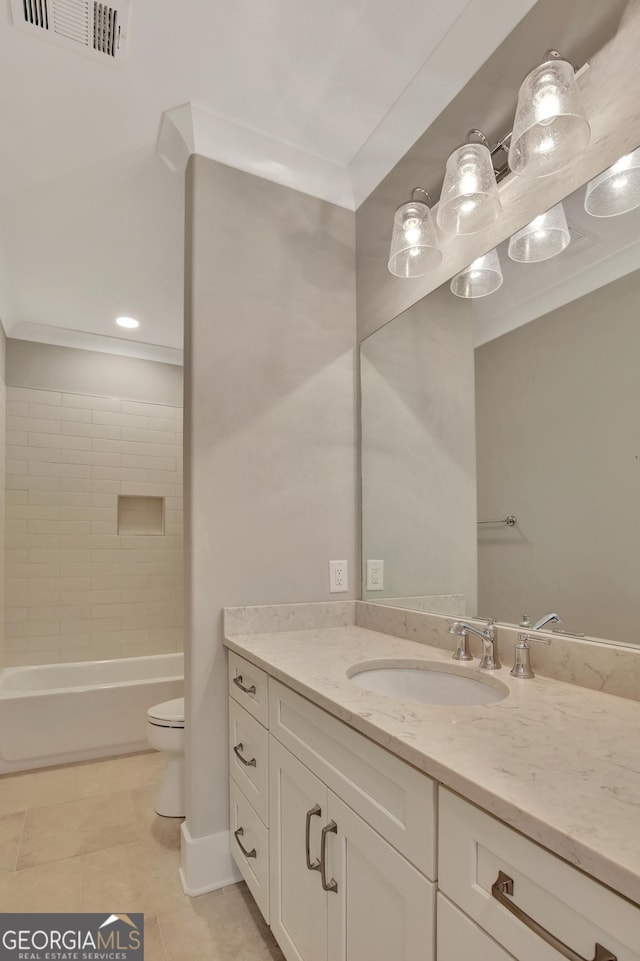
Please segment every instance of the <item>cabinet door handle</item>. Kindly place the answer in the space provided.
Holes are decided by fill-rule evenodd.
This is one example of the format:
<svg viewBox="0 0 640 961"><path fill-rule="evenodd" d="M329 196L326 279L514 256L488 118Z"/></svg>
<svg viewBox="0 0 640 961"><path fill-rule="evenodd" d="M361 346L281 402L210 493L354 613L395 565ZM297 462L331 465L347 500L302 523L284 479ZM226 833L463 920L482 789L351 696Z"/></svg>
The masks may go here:
<svg viewBox="0 0 640 961"><path fill-rule="evenodd" d="M257 858L257 852L254 847L250 852L245 848L240 839L240 837L244 836L244 831L243 827L239 827L234 833L235 838L238 844L244 855L248 858Z"/></svg>
<svg viewBox="0 0 640 961"><path fill-rule="evenodd" d="M322 887L325 891L337 893L338 889L338 885L334 878L327 882L326 875L326 854L327 836L331 833L337 834L337 823L333 820L322 829L321 838L320 868Z"/></svg>
<svg viewBox="0 0 640 961"><path fill-rule="evenodd" d="M233 751L243 765L251 767L257 767L257 762L255 758L253 758L250 760L245 759L242 753L243 749L243 744L244 743L240 742L233 747Z"/></svg>
<svg viewBox="0 0 640 961"><path fill-rule="evenodd" d="M543 940L570 961L587 961L583 957L557 938L510 900L507 895L513 896L514 890L514 880L500 870L498 877L492 886L491 891L492 896L504 907ZM593 961L617 961L616 956L600 944L596 943Z"/></svg>
<svg viewBox="0 0 640 961"><path fill-rule="evenodd" d="M311 871L321 871L321 862L317 857L312 863L310 856L310 832L311 818L315 816L321 817L322 813L321 808L317 803L306 813L305 840L305 852L307 869Z"/></svg>
<svg viewBox="0 0 640 961"><path fill-rule="evenodd" d="M247 694L256 694L256 686L252 685L249 687L244 686L243 681L242 675L236 675L233 679L233 683L242 691Z"/></svg>

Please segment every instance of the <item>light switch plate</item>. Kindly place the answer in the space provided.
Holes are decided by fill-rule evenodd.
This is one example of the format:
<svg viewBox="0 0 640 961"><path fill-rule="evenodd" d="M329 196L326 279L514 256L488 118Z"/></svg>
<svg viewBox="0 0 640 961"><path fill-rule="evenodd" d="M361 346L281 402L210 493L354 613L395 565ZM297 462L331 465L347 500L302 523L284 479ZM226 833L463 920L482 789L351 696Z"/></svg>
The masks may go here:
<svg viewBox="0 0 640 961"><path fill-rule="evenodd" d="M382 591L384 588L384 561L380 560L368 559L366 565L366 591Z"/></svg>
<svg viewBox="0 0 640 961"><path fill-rule="evenodd" d="M329 593L348 592L348 564L347 560L331 560L329 563Z"/></svg>

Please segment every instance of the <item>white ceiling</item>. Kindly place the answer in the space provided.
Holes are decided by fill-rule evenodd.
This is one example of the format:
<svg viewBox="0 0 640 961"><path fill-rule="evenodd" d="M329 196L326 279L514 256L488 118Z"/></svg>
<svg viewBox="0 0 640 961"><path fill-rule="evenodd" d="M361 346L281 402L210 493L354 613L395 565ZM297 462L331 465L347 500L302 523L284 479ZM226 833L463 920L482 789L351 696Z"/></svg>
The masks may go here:
<svg viewBox="0 0 640 961"><path fill-rule="evenodd" d="M332 197L331 177L341 180L339 203L356 208L537 1L521 0L333 0L133 0L126 69L118 70L14 29L3 7L0 17L0 315L9 336L102 349L180 363L182 339L183 241L183 179L170 172L154 151L162 113L190 101L210 120L209 140L220 130L227 132L216 159L252 170L251 144L272 144L274 159L285 155L298 188ZM120 312L139 318L142 327L130 335L122 334L113 322ZM304 164L314 166L316 180L305 185ZM288 182L282 172L270 178Z"/></svg>

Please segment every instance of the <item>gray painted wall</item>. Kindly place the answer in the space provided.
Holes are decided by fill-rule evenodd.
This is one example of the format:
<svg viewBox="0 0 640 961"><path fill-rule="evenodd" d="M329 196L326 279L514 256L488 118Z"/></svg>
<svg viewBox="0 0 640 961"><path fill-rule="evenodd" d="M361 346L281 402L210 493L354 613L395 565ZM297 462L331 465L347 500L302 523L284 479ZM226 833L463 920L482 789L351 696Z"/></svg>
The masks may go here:
<svg viewBox="0 0 640 961"><path fill-rule="evenodd" d="M192 158L187 171L185 411L186 423L186 552L187 826L192 837L200 838L228 830L226 657L222 647L222 612L223 606L349 598L357 595L355 431L355 266L353 213L198 156ZM349 560L350 594L328 595L328 559Z"/></svg>
<svg viewBox="0 0 640 961"><path fill-rule="evenodd" d="M129 400L181 407L183 402L183 370L178 366L98 352L12 339L8 339L6 371L8 386L53 390L90 395L111 396Z"/></svg>
<svg viewBox="0 0 640 961"><path fill-rule="evenodd" d="M367 558L384 559L384 591L363 594L372 601L405 595L407 607L416 606L412 595L464 594L467 614L475 614L477 593L475 439L471 304L453 297L446 284L370 337L361 346L363 567ZM452 605L448 599L442 604L437 601L428 609L449 612Z"/></svg>
<svg viewBox="0 0 640 961"><path fill-rule="evenodd" d="M552 609L562 615L564 628L629 643L640 641L637 611L640 562L640 427L638 419L640 408L640 332L638 328L640 272L636 272L476 349L478 468L478 511L487 518L517 514L517 528L486 528L479 534L479 614L517 623L525 611L534 619Z"/></svg>

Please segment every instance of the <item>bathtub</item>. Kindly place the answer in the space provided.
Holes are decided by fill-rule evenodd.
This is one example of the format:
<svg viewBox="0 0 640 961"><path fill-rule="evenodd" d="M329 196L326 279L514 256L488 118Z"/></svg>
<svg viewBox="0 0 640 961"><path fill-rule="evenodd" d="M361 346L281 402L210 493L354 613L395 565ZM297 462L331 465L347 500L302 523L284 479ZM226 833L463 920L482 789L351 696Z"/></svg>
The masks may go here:
<svg viewBox="0 0 640 961"><path fill-rule="evenodd" d="M183 654L173 654L26 667L6 668L0 672L0 774L51 765L121 754L146 749L146 710L153 705L183 695Z"/></svg>

